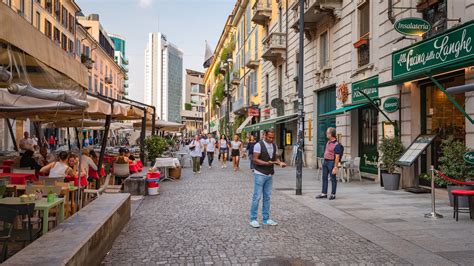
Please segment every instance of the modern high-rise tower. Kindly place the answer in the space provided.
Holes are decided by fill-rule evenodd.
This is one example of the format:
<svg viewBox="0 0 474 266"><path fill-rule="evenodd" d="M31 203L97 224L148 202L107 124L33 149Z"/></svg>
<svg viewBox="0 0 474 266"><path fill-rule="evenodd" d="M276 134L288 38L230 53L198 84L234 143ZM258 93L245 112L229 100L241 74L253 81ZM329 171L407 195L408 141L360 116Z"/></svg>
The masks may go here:
<svg viewBox="0 0 474 266"><path fill-rule="evenodd" d="M183 74L183 53L178 47L167 41L166 36L161 33L149 33L149 39L145 51L145 90L144 97L145 103L156 106L156 110L159 118L164 120L176 122L181 122L181 117L180 113L182 104Z"/></svg>

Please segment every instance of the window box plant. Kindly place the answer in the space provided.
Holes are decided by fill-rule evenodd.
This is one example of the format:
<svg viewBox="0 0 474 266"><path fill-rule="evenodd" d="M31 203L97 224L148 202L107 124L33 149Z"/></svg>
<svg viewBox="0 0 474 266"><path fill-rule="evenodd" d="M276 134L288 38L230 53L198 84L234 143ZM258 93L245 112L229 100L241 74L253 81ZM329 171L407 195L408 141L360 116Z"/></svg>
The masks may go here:
<svg viewBox="0 0 474 266"><path fill-rule="evenodd" d="M368 39L364 37L361 37L357 42L353 44L354 46L354 48L358 49L366 45L368 45Z"/></svg>
<svg viewBox="0 0 474 266"><path fill-rule="evenodd" d="M402 154L404 149L401 141L397 138L384 138L381 143L379 149L381 153L381 157L380 158L383 166L382 177L385 190L398 190L400 183L400 173L396 173L397 167L396 162Z"/></svg>

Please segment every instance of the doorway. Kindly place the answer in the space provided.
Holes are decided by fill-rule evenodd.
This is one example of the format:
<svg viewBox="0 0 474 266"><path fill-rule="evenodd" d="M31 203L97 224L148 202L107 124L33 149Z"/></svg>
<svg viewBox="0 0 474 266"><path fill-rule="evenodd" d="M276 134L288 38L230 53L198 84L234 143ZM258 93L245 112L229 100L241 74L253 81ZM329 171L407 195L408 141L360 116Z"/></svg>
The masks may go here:
<svg viewBox="0 0 474 266"><path fill-rule="evenodd" d="M361 160L360 168L362 172L373 174L378 174L378 151L377 147L378 137L378 110L370 105L359 109L358 113L359 127L359 156Z"/></svg>
<svg viewBox="0 0 474 266"><path fill-rule="evenodd" d="M313 134L317 136L317 143L316 156L322 158L324 155L325 146L327 141L326 135L326 131L328 127L336 127L336 120L334 116L326 117L320 117L320 115L334 110L336 109L336 88L334 85L333 87L323 90L317 92L317 125L315 128L316 132Z"/></svg>

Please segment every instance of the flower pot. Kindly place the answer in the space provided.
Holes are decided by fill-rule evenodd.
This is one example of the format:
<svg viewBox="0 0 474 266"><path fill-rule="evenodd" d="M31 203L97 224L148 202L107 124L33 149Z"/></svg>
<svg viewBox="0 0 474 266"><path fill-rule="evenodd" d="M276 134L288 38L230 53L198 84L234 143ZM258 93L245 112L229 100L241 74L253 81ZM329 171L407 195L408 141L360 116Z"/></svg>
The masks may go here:
<svg viewBox="0 0 474 266"><path fill-rule="evenodd" d="M450 206L453 206L453 197L451 191L454 190L474 190L474 186L467 186L451 185L447 185L448 194L450 203ZM459 203L459 207L462 208L468 208L469 206L469 201L468 197L464 196L460 196L458 197Z"/></svg>
<svg viewBox="0 0 474 266"><path fill-rule="evenodd" d="M368 44L368 40L364 38L361 38L361 39L357 41L357 42L353 44L354 46L354 48L359 48L363 46Z"/></svg>
<svg viewBox="0 0 474 266"><path fill-rule="evenodd" d="M397 190L399 189L400 179L400 174L396 173L392 174L388 173L382 173L382 177L385 191L386 190Z"/></svg>

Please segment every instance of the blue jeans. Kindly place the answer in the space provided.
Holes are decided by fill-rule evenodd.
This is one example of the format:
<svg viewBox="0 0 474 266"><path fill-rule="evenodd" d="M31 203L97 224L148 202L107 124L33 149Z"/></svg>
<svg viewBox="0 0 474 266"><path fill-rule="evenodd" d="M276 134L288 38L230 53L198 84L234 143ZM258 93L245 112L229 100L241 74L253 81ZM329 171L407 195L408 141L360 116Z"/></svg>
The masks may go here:
<svg viewBox="0 0 474 266"><path fill-rule="evenodd" d="M249 152L248 156L249 162L250 160L250 169L253 170L254 169L253 158L253 154L250 154Z"/></svg>
<svg viewBox="0 0 474 266"><path fill-rule="evenodd" d="M333 161L328 160L324 160L323 166L322 179L323 186L322 188L322 192L323 194L327 194L328 188L328 175L331 179L332 189L332 194L336 194L337 182L336 175L332 173L332 171L334 167L335 162Z"/></svg>
<svg viewBox="0 0 474 266"><path fill-rule="evenodd" d="M250 221L257 220L258 207L260 199L263 193L263 203L262 210L263 222L267 221L270 217L269 218L270 204L270 199L272 188L272 176L268 176L254 173L254 191L252 199L252 202L250 214Z"/></svg>

